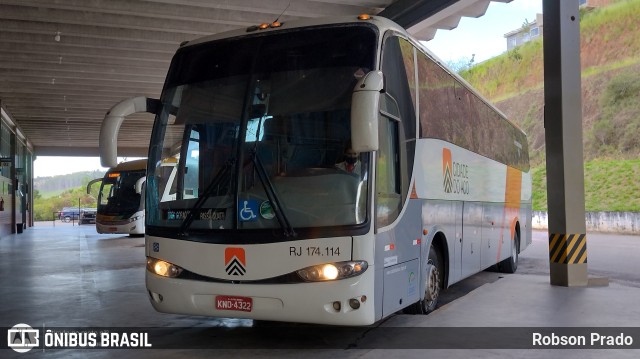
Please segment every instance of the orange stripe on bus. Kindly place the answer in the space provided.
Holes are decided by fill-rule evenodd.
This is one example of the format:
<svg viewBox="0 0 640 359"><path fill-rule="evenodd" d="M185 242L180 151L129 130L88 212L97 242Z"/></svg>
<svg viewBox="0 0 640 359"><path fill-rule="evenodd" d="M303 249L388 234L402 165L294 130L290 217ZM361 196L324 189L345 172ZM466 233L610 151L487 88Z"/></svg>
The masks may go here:
<svg viewBox="0 0 640 359"><path fill-rule="evenodd" d="M522 171L507 166L505 190L505 203L504 205L502 226L500 234L501 239L503 238L505 225L509 224L510 240L513 240L515 232L515 223L518 216L521 202L522 178ZM502 248L502 239L498 243L497 260L499 260Z"/></svg>
<svg viewBox="0 0 640 359"><path fill-rule="evenodd" d="M507 167L507 173L505 193L505 206L508 208L520 208L521 199L522 181L522 173L521 171L508 166Z"/></svg>

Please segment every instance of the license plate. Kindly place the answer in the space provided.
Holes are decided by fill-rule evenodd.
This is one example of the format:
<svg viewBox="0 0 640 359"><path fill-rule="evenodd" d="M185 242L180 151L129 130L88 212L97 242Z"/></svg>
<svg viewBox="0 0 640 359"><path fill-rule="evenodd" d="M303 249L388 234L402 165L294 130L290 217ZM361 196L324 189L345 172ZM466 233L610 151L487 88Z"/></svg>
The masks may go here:
<svg viewBox="0 0 640 359"><path fill-rule="evenodd" d="M252 312L252 298L248 297L232 296L215 296L215 308L218 310L232 310L237 311Z"/></svg>

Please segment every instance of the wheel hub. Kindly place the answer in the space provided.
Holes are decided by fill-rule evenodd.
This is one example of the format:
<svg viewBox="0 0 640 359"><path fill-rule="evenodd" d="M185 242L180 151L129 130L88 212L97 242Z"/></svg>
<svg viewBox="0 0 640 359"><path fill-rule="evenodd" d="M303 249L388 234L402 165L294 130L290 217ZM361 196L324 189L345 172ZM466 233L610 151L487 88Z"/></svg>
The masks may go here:
<svg viewBox="0 0 640 359"><path fill-rule="evenodd" d="M431 301L438 298L439 290L439 273L437 267L431 264L428 264L427 273L427 279L425 291L425 301Z"/></svg>

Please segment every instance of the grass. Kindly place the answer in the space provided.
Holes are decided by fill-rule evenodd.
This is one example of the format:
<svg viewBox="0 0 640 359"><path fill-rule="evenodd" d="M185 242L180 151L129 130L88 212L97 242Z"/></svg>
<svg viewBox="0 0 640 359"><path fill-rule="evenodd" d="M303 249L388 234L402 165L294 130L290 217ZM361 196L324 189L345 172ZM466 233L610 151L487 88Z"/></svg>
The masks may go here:
<svg viewBox="0 0 640 359"><path fill-rule="evenodd" d="M585 210L589 212L606 211L619 211L640 212L640 181L636 180L640 177L640 159L632 160L597 160L586 162L584 170L585 196ZM547 211L547 195L546 172L544 165L532 168L533 206L534 210Z"/></svg>
<svg viewBox="0 0 640 359"><path fill-rule="evenodd" d="M585 78L602 73L627 67L640 63L640 57L632 57L630 58L626 58L618 61L612 62L602 65L597 66L593 66L583 70L581 74L583 79ZM542 87L542 84L539 85Z"/></svg>
<svg viewBox="0 0 640 359"><path fill-rule="evenodd" d="M525 90L540 86L543 80L542 41L538 39L522 45L506 53L476 65L469 69L461 72L460 75L477 89L481 93L493 101L499 98L504 98L512 94L517 94Z"/></svg>

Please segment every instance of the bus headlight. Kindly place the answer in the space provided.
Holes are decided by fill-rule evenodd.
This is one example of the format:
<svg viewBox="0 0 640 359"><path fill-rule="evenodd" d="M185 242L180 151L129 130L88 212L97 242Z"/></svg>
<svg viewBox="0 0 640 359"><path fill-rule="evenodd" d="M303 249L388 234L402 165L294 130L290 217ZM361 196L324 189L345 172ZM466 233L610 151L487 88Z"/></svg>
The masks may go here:
<svg viewBox="0 0 640 359"><path fill-rule="evenodd" d="M160 276L172 278L179 276L183 269L180 267L169 262L151 257L147 257L147 270L151 272Z"/></svg>
<svg viewBox="0 0 640 359"><path fill-rule="evenodd" d="M327 263L308 267L298 270L297 273L301 279L308 282L325 281L344 279L362 274L367 269L368 265L366 261L344 261L346 262Z"/></svg>

